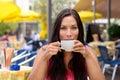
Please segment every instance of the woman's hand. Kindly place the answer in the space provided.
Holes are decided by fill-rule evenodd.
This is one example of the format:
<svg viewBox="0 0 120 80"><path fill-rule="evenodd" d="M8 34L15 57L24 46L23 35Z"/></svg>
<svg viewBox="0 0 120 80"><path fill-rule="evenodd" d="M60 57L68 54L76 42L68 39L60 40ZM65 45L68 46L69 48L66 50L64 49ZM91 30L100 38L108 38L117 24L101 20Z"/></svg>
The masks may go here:
<svg viewBox="0 0 120 80"><path fill-rule="evenodd" d="M76 40L74 40L75 43L72 51L75 52L79 52L84 56L82 57L86 57L88 54L86 50L86 46L81 43L80 41Z"/></svg>
<svg viewBox="0 0 120 80"><path fill-rule="evenodd" d="M52 56L57 54L57 53L60 49L60 42L58 41L56 42L55 42L45 45L41 48L40 49L38 52L36 57L34 61L33 67L31 73L28 78L28 80L45 80L47 74L48 66L48 62L51 57Z"/></svg>
<svg viewBox="0 0 120 80"><path fill-rule="evenodd" d="M48 60L52 57L51 56L58 54L57 53L60 49L60 42L58 41L56 42L55 42L45 45L41 48L42 50L42 52L46 60Z"/></svg>

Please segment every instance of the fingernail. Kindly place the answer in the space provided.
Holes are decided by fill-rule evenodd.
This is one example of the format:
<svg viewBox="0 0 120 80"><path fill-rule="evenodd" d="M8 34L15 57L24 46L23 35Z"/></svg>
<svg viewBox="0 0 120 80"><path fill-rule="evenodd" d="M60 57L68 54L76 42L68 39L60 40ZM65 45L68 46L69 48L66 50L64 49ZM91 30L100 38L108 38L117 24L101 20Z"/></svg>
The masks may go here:
<svg viewBox="0 0 120 80"><path fill-rule="evenodd" d="M85 44L85 48L88 48L87 44L86 46Z"/></svg>

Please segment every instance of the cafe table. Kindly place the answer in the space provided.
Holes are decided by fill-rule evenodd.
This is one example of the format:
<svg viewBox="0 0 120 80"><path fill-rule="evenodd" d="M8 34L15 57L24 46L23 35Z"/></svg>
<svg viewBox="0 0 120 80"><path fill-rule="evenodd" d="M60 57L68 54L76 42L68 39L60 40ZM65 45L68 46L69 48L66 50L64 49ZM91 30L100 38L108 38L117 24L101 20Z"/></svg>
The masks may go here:
<svg viewBox="0 0 120 80"><path fill-rule="evenodd" d="M24 66L20 66L20 70L16 71L12 71L5 69L0 69L0 80L27 80L28 75L29 75L32 68L33 67Z"/></svg>
<svg viewBox="0 0 120 80"><path fill-rule="evenodd" d="M106 46L108 48L110 56L111 56L116 52L115 47L115 42L113 41L109 41L99 42L95 41L97 42L93 41L95 42L90 42L88 45L94 49L96 53L97 56L100 56L100 52L98 48L98 45Z"/></svg>

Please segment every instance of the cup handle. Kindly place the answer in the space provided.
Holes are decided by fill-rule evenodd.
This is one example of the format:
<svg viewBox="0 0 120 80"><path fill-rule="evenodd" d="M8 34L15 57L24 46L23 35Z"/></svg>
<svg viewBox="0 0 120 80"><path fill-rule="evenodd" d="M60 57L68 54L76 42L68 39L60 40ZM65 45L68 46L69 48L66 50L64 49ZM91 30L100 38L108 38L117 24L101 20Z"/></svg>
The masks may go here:
<svg viewBox="0 0 120 80"><path fill-rule="evenodd" d="M65 49L63 47L59 47L63 50Z"/></svg>

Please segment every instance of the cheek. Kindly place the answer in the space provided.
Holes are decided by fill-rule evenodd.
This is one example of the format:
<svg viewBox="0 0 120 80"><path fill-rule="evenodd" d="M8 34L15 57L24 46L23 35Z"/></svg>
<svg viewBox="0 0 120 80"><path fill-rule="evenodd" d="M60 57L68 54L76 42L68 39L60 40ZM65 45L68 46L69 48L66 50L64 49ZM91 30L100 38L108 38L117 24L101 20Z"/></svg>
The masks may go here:
<svg viewBox="0 0 120 80"><path fill-rule="evenodd" d="M65 33L66 32L60 31L60 35L59 33L60 39L64 39Z"/></svg>
<svg viewBox="0 0 120 80"><path fill-rule="evenodd" d="M75 33L74 31L74 38L77 39L78 37L79 32L78 29Z"/></svg>

